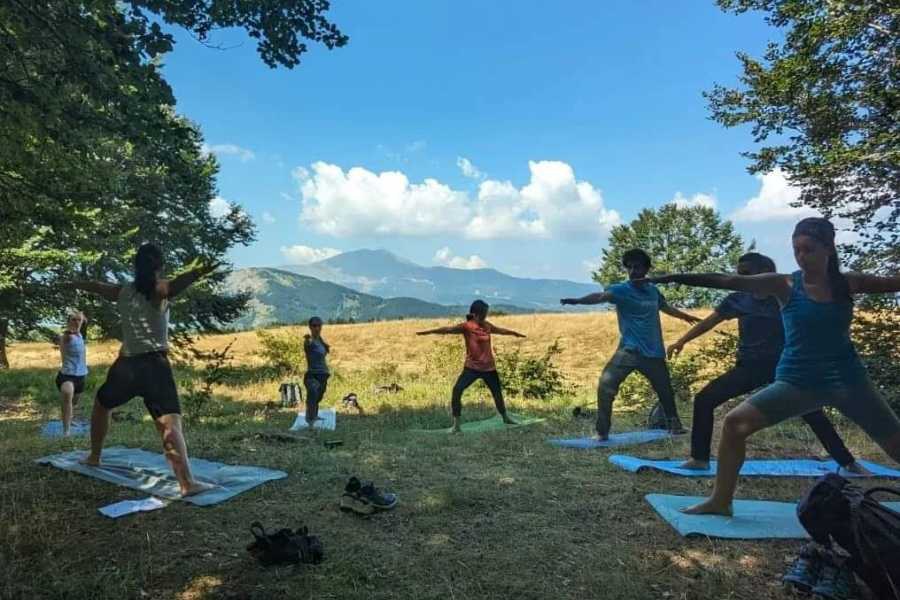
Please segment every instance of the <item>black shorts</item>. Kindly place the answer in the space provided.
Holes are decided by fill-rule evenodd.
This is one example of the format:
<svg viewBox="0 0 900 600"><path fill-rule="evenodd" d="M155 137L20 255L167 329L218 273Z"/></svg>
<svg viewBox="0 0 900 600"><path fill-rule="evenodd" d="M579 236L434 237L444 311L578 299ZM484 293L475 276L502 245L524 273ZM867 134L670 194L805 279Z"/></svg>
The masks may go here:
<svg viewBox="0 0 900 600"><path fill-rule="evenodd" d="M63 383L67 382L72 382L74 387L74 394L76 395L81 394L84 390L84 386L85 376L81 376L67 375L60 372L56 375L55 383L57 388L60 389Z"/></svg>
<svg viewBox="0 0 900 600"><path fill-rule="evenodd" d="M165 352L154 352L130 357L119 356L110 368L105 381L98 391L96 397L101 406L110 410L126 403L135 397L140 396L149 412L154 419L167 414L181 414L180 404L171 366Z"/></svg>

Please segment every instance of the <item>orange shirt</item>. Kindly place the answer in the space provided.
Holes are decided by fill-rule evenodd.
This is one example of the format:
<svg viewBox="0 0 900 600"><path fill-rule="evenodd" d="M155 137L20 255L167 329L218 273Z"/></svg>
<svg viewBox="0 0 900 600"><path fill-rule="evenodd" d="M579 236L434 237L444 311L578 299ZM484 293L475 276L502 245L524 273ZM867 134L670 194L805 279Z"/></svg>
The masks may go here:
<svg viewBox="0 0 900 600"><path fill-rule="evenodd" d="M491 343L491 334L489 325L481 325L474 320L463 322L463 332L466 348L466 352L465 367L471 369L483 372L496 370L496 368Z"/></svg>

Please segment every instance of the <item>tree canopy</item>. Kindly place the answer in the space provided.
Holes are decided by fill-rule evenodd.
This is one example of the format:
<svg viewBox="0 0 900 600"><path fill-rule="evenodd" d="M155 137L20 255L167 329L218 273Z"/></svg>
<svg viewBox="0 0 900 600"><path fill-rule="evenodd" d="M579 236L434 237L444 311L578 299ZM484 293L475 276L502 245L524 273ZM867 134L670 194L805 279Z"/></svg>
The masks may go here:
<svg viewBox="0 0 900 600"><path fill-rule="evenodd" d="M722 220L714 209L702 206L681 207L671 203L656 209L644 209L630 223L617 226L612 229L608 245L602 252L600 269L594 273L594 279L605 286L625 280L627 276L621 262L624 252L632 248L642 248L653 260L653 272L661 273L733 271L744 247L742 237L735 232L731 222ZM714 290L681 286L669 286L665 293L668 301L690 308L713 305L722 294Z"/></svg>
<svg viewBox="0 0 900 600"><path fill-rule="evenodd" d="M332 48L344 45L348 39L322 15L330 6L325 0L289 0L249 3L206 1L11 0L0 5L0 320L0 366L7 364L4 350L7 335L22 336L57 316L76 297L59 291L53 282L74 276L117 280L129 274L131 254L142 241L155 241L166 250L172 270L199 256L219 260L233 245L251 242L255 231L250 218L235 205L225 217L212 216L208 207L216 192L217 160L201 151L202 137L197 128L174 111L175 99L158 66L159 57L173 48L173 38L158 22L185 27L203 41L216 27L242 27L257 41L260 58L270 66L296 67L307 48L303 38ZM215 294L215 279L192 290L176 307L185 326L206 329L236 317L246 299ZM79 304L93 306L93 321L109 333L118 332L106 306L78 297Z"/></svg>

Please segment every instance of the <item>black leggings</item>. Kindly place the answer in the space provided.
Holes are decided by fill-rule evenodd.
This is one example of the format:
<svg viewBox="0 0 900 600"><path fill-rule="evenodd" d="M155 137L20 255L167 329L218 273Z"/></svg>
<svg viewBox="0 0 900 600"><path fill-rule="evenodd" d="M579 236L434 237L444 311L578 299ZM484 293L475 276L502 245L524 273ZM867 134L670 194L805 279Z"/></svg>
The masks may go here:
<svg viewBox="0 0 900 600"><path fill-rule="evenodd" d="M326 393L329 374L305 373L303 381L307 393L305 418L308 423L312 423L316 420L318 413L318 405Z"/></svg>
<svg viewBox="0 0 900 600"><path fill-rule="evenodd" d="M502 415L506 415L506 410L503 398L500 379L497 371L479 371L465 367L459 376L453 388L451 402L451 410L454 417L461 417L461 400L463 392L476 381L480 379L485 382L491 393L497 410Z"/></svg>
<svg viewBox="0 0 900 600"><path fill-rule="evenodd" d="M697 460L708 461L710 457L710 449L714 418L714 410L723 403L740 395L745 394L774 381L776 362L766 361L738 361L734 367L709 383L698 393L694 401L691 443L691 457ZM845 466L853 462L854 458L843 442L831 423L822 411L818 410L802 416L826 450L839 465Z"/></svg>

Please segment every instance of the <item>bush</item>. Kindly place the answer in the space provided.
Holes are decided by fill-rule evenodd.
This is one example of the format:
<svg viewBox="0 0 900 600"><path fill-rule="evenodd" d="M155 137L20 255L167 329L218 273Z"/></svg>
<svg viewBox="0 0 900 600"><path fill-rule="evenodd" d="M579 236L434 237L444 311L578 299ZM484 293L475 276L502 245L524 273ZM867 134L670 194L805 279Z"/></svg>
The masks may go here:
<svg viewBox="0 0 900 600"><path fill-rule="evenodd" d="M563 394L571 390L571 386L567 383L562 373L552 360L562 352L558 340L553 342L541 356L523 356L520 349L510 352L506 352L499 356L497 361L504 391L511 395L520 395L526 398L534 398L545 399L552 396Z"/></svg>
<svg viewBox="0 0 900 600"><path fill-rule="evenodd" d="M452 341L438 341L433 345L431 350L425 357L425 372L429 374L445 379L455 378L461 371L464 359L464 346L459 340L455 339Z"/></svg>
<svg viewBox="0 0 900 600"><path fill-rule="evenodd" d="M885 299L882 304L869 307L866 312L859 311L852 325L852 335L854 343L874 384L880 391L894 410L900 413L900 371L895 364L900 353L900 319L897 315L896 301Z"/></svg>
<svg viewBox="0 0 900 600"><path fill-rule="evenodd" d="M261 345L260 356L264 358L270 368L278 374L299 374L305 364L305 356L302 335L276 334L263 331L256 331Z"/></svg>
<svg viewBox="0 0 900 600"><path fill-rule="evenodd" d="M189 379L184 385L179 395L185 410L185 418L189 421L194 421L211 413L213 405L213 386L220 383L225 379L231 358L229 353L234 340L220 350L201 351L192 344L183 349L182 361L188 364L200 376Z"/></svg>
<svg viewBox="0 0 900 600"><path fill-rule="evenodd" d="M706 360L704 353L693 353L681 355L668 363L672 384L676 401L686 402L692 399L696 388L701 380L701 372L705 366ZM649 408L657 402L657 397L648 380L635 371L622 383L615 404L632 408Z"/></svg>

